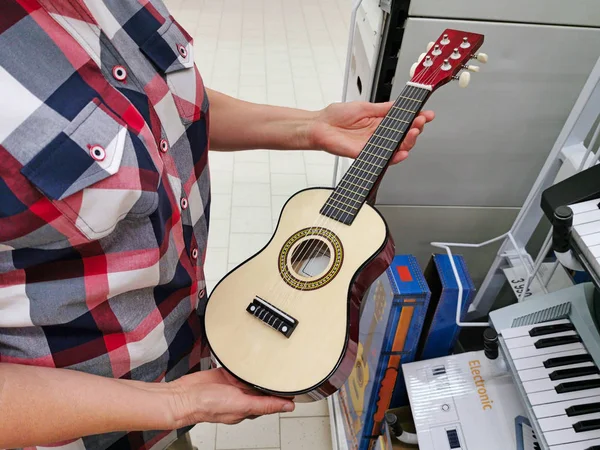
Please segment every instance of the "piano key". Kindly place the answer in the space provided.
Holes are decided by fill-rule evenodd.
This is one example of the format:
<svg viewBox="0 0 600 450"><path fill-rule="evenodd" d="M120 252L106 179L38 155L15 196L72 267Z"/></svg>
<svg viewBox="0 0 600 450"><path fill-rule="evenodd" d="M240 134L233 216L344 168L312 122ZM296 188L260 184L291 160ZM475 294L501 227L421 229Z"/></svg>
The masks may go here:
<svg viewBox="0 0 600 450"><path fill-rule="evenodd" d="M578 399L588 399L594 396L600 395L600 388L594 388L563 393L559 393L555 390L551 390L527 394L528 399L533 406L564 401Z"/></svg>
<svg viewBox="0 0 600 450"><path fill-rule="evenodd" d="M581 337L576 334L572 335L567 335L558 337L554 337L544 338L540 339L534 343L534 346L539 349L544 348L553 347L570 344L572 343L581 342Z"/></svg>
<svg viewBox="0 0 600 450"><path fill-rule="evenodd" d="M598 232L598 223L590 222L592 223L587 223L575 226L573 228L578 235L579 233L579 236L583 236L593 234Z"/></svg>
<svg viewBox="0 0 600 450"><path fill-rule="evenodd" d="M596 245L592 246L589 246L588 249L592 255L592 256L596 258L600 257L600 245ZM597 234L600 236L600 233ZM600 223L599 226L600 228Z"/></svg>
<svg viewBox="0 0 600 450"><path fill-rule="evenodd" d="M590 234L585 236L581 236L581 239L586 246L591 247L598 245L600 245L600 232L596 232L598 233Z"/></svg>
<svg viewBox="0 0 600 450"><path fill-rule="evenodd" d="M600 378L592 379L582 379L587 377L583 377L578 381L562 382L555 387L556 392L560 394L568 393L585 390L600 388Z"/></svg>
<svg viewBox="0 0 600 450"><path fill-rule="evenodd" d="M567 429L551 431L544 433L544 437L549 446L560 444L563 444L594 439L600 438L600 430L596 430L581 432L577 432L572 428L567 428Z"/></svg>
<svg viewBox="0 0 600 450"><path fill-rule="evenodd" d="M600 439L592 439L592 440L564 444L560 445L552 446L551 445L550 450L600 450Z"/></svg>
<svg viewBox="0 0 600 450"><path fill-rule="evenodd" d="M596 413L600 413L600 402L596 402L592 403L585 403L568 407L565 411L566 411L567 416L571 417L575 417L588 414Z"/></svg>
<svg viewBox="0 0 600 450"><path fill-rule="evenodd" d="M546 325L536 326L529 331L529 335L532 337L542 336L559 333L561 332L575 330L574 324L570 323L562 323L564 324Z"/></svg>
<svg viewBox="0 0 600 450"><path fill-rule="evenodd" d="M595 222L600 223L600 209L596 206L595 210L590 210L585 212L581 212L573 215L573 226L581 225L586 224L593 223Z"/></svg>
<svg viewBox="0 0 600 450"><path fill-rule="evenodd" d="M548 368L555 367L559 367L580 362L592 361L591 356L585 351L576 350L572 351L559 352L551 355L539 355L527 358L512 361L518 371L539 367L545 367L544 363L549 361L552 363L548 363ZM571 363L566 359L568 356L577 360L575 362Z"/></svg>
<svg viewBox="0 0 600 450"><path fill-rule="evenodd" d="M538 379L550 378L550 374L562 369L539 367L518 371L518 375L522 382L530 381ZM587 368L594 368L596 367L593 363L589 362L580 363L567 366L563 366L570 369Z"/></svg>
<svg viewBox="0 0 600 450"><path fill-rule="evenodd" d="M514 360L522 358L527 358L542 355L551 355L558 352L575 350L584 351L585 349L582 343L571 343L573 344L568 344L554 347L538 348L534 346L521 347L513 349L509 349L510 355Z"/></svg>
<svg viewBox="0 0 600 450"><path fill-rule="evenodd" d="M600 201L600 199L594 199L569 205L569 207L572 211L574 216L590 211L594 211L594 210L598 209L598 204Z"/></svg>
<svg viewBox="0 0 600 450"><path fill-rule="evenodd" d="M556 416L540 419L538 421L540 427L543 433L563 429L572 428L575 424L585 420L600 420L600 413L596 413L594 414L589 414L585 416L571 417L564 415Z"/></svg>
<svg viewBox="0 0 600 450"><path fill-rule="evenodd" d="M591 375L600 373L599 369L595 366L589 366L585 367L564 369L557 370L549 374L549 378L552 380L562 380L571 378L582 377L587 375Z"/></svg>
<svg viewBox="0 0 600 450"><path fill-rule="evenodd" d="M576 354L550 358L544 362L544 367L550 368L561 367L576 363L585 361L592 362L593 358L589 354L585 353L578 353Z"/></svg>
<svg viewBox="0 0 600 450"><path fill-rule="evenodd" d="M575 336L576 337L578 336L576 331L568 330L566 331L557 332L553 334L540 337L532 337L527 334L526 336L516 337L504 340L508 349L522 347L529 345L534 345L538 342L545 339L558 338L567 338ZM571 325L569 324L563 324L566 325Z"/></svg>
<svg viewBox="0 0 600 450"><path fill-rule="evenodd" d="M573 425L574 430L578 433L584 433L590 431L600 430L600 419L592 419L588 420L582 420L578 422Z"/></svg>
<svg viewBox="0 0 600 450"><path fill-rule="evenodd" d="M554 381L549 378L530 381L522 383L526 393L530 393L546 391L553 389L559 389L560 386L565 386L566 392L571 392L577 388L574 383L583 383L589 381L597 380L599 389L600 387L600 375L595 374L577 378L572 378L565 380L560 380ZM581 384L583 389L585 385Z"/></svg>
<svg viewBox="0 0 600 450"><path fill-rule="evenodd" d="M571 322L567 319L559 319L554 321L542 322L538 323L519 327L503 329L499 334L501 334L505 340L510 339L515 337L528 336L530 330L536 327L543 325L562 324Z"/></svg>
<svg viewBox="0 0 600 450"><path fill-rule="evenodd" d="M534 415L538 420L543 418L562 415L570 408L578 406L600 402L600 395L581 398L561 400L557 398L553 403L541 404L533 407Z"/></svg>

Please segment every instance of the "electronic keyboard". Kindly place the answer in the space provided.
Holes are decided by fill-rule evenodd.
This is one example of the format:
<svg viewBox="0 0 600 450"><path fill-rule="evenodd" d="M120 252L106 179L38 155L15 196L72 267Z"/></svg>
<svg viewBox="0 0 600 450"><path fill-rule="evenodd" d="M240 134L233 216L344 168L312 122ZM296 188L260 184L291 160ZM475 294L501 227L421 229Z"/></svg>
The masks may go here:
<svg viewBox="0 0 600 450"><path fill-rule="evenodd" d="M548 294L532 297L525 302L509 306L490 313L490 322L498 333L500 349L526 407L534 434L537 438L539 448L546 450L600 450L600 336L590 313L595 288L593 284L587 283Z"/></svg>

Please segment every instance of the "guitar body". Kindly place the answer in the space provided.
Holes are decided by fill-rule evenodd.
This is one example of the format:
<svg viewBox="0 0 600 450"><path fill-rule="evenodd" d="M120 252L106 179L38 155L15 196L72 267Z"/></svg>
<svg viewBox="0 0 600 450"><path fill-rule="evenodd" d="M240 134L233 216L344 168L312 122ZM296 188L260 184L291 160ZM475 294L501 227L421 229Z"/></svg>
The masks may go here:
<svg viewBox="0 0 600 450"><path fill-rule="evenodd" d="M324 217L318 212L333 190L319 188L301 191L288 200L282 211L277 228L271 240L261 251L229 273L214 289L208 301L205 313L206 332L212 352L221 365L239 379L267 393L293 398L297 401L314 401L325 397L339 389L354 368L358 341L358 318L362 297L372 283L391 263L394 253L394 245L382 216L372 206L364 205L350 227ZM315 248L325 255L302 268L302 255L315 254ZM295 320L296 326L288 337L280 330L291 323L287 318Z"/></svg>

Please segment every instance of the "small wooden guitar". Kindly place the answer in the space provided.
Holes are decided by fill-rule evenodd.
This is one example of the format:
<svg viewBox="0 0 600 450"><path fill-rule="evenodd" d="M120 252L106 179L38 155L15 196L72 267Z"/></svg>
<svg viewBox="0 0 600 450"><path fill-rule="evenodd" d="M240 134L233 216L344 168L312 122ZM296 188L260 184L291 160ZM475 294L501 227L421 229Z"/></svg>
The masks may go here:
<svg viewBox="0 0 600 450"><path fill-rule="evenodd" d="M477 69L466 65L473 57L485 63L486 55L475 53L483 43L483 35L447 29L411 69L411 78L384 119L335 189L319 188L303 190L291 197L283 208L275 233L263 249L233 270L219 282L208 299L204 316L206 336L213 354L222 366L239 379L264 392L301 401L319 400L337 391L353 369L357 355L359 312L362 297L368 288L389 265L395 253L395 247L384 219L372 205L378 185L394 153L432 92L453 79L458 79L461 86L467 86L469 71Z"/></svg>

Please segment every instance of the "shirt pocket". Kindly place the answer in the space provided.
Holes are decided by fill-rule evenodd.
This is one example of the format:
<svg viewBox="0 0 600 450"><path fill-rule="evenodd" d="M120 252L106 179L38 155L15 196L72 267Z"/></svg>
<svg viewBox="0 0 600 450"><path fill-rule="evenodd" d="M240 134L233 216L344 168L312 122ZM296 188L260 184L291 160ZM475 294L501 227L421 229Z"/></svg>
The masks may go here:
<svg viewBox="0 0 600 450"><path fill-rule="evenodd" d="M199 120L202 114L206 114L208 107L208 99L205 93L203 81L195 65L193 40L175 19L170 18L141 45L140 49L153 64L164 78L170 90L181 119L186 124Z"/></svg>
<svg viewBox="0 0 600 450"><path fill-rule="evenodd" d="M127 217L136 218L149 216L158 206L158 187L160 176L145 146L137 135L130 133L124 122L96 98L86 105L68 126L21 169L21 173L54 204L57 209L89 240L97 240L111 233L122 219Z"/></svg>

